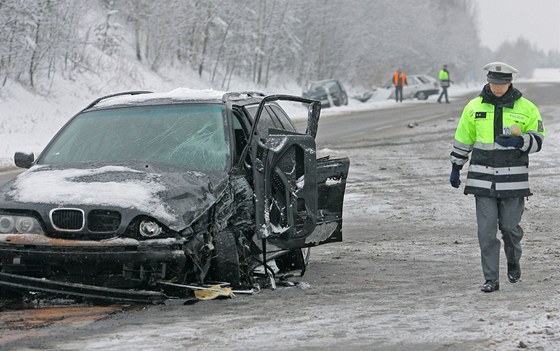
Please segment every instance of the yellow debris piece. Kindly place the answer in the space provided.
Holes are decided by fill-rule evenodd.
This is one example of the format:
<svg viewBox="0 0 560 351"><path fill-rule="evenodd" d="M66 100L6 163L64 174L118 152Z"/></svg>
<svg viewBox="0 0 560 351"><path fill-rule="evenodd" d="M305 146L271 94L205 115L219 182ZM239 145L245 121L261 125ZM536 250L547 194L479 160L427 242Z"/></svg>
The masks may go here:
<svg viewBox="0 0 560 351"><path fill-rule="evenodd" d="M208 288L195 289L194 293L196 298L200 300L209 300L214 299L218 297L227 297L232 298L236 296L233 293L232 288L228 287L222 287L218 285L213 285Z"/></svg>

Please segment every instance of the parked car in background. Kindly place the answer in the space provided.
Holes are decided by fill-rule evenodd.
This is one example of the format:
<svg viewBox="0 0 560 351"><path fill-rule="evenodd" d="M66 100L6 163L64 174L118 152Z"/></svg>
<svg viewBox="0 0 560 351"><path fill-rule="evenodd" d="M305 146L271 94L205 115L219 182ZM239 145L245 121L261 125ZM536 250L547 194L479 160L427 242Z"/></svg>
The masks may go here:
<svg viewBox="0 0 560 351"><path fill-rule="evenodd" d="M320 101L322 107L326 107L346 105L348 104L348 96L342 84L338 80L332 79L316 81L310 83L303 93L303 97L306 98Z"/></svg>
<svg viewBox="0 0 560 351"><path fill-rule="evenodd" d="M419 100L427 100L429 96L439 94L440 85L438 80L428 75L422 74L413 74L407 76L408 85L404 86L403 91L403 99L411 99L415 98ZM385 89L392 89L389 99L395 99L394 85L390 79L384 86Z"/></svg>
<svg viewBox="0 0 560 351"><path fill-rule="evenodd" d="M211 282L226 282L234 286L251 287L259 283L258 268L265 273L263 279L272 285L276 276L305 273L309 247L342 240L342 210L349 160L345 158L316 157L315 141L320 111L319 102L295 96L262 94L251 92L219 92L207 90L178 89L167 93L127 92L102 97L89 104L62 128L36 159L33 154L15 153L15 165L28 169L0 188L0 294L8 290L41 292L125 302L161 301L168 294L192 284L202 285ZM277 100L309 104L310 111L306 131L299 133Z"/></svg>

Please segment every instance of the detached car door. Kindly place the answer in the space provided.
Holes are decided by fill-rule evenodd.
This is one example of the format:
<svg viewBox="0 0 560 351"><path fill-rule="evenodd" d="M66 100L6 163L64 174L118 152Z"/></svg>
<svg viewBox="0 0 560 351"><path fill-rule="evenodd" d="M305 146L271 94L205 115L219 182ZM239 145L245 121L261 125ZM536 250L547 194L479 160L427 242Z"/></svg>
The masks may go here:
<svg viewBox="0 0 560 351"><path fill-rule="evenodd" d="M343 201L349 165L349 159L316 158L316 150L315 139L320 111L320 102L294 96L272 95L264 98L261 102L255 116L250 144L255 194L255 211L257 238L264 239L283 250L313 246L342 240L342 215ZM278 128L269 128L267 135L254 135L267 103L276 100L285 100L306 103L310 105L306 134ZM284 113L279 108L273 112L271 108L270 113Z"/></svg>

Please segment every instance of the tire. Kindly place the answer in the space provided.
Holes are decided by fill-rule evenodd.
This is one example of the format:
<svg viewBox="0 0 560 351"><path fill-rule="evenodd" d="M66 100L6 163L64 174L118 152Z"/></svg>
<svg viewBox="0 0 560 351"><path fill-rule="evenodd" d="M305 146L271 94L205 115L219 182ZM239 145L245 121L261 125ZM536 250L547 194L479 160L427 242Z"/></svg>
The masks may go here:
<svg viewBox="0 0 560 351"><path fill-rule="evenodd" d="M417 93L416 96L418 100L427 100L428 98L428 96L425 92L421 91Z"/></svg>
<svg viewBox="0 0 560 351"><path fill-rule="evenodd" d="M208 277L212 280L223 282L227 282L234 286L239 286L241 281L240 262L235 238L232 232L227 229L216 234L214 238L214 250Z"/></svg>

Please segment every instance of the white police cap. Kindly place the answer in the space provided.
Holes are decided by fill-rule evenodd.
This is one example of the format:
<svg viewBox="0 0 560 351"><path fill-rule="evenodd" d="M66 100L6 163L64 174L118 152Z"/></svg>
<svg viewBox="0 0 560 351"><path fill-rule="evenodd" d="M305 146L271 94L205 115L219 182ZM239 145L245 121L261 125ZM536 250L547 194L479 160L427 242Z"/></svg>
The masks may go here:
<svg viewBox="0 0 560 351"><path fill-rule="evenodd" d="M499 84L507 84L511 82L513 78L513 74L519 73L517 69L510 65L502 62L492 62L485 65L483 69L488 71L487 77L488 83Z"/></svg>

